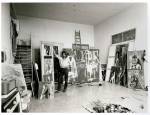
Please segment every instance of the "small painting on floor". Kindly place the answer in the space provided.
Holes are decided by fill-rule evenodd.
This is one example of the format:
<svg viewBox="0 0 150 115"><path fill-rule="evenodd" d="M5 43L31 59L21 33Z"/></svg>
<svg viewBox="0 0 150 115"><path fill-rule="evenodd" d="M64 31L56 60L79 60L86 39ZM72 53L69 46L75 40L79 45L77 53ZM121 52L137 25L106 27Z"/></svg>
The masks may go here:
<svg viewBox="0 0 150 115"><path fill-rule="evenodd" d="M134 89L144 89L145 86L144 81L144 74L143 70L128 70L128 87Z"/></svg>

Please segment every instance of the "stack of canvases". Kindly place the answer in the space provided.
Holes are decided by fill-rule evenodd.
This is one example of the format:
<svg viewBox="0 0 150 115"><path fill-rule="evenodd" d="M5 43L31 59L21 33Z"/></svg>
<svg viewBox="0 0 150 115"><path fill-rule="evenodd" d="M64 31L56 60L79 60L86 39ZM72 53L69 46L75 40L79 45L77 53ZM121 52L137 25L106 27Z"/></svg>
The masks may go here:
<svg viewBox="0 0 150 115"><path fill-rule="evenodd" d="M113 56L111 56L112 54L109 56L108 61L108 67L106 68L110 68L111 72L110 70L110 77L108 74L109 78L108 81L112 83L113 83L127 87L127 58L128 44L124 44L120 45L116 45L113 51ZM110 58L111 60L113 63L110 63Z"/></svg>
<svg viewBox="0 0 150 115"><path fill-rule="evenodd" d="M128 57L127 61L128 61L127 65L128 73L128 87L130 88L139 89L143 89L145 88L144 79L144 61L143 59L144 51L129 51L128 53Z"/></svg>
<svg viewBox="0 0 150 115"><path fill-rule="evenodd" d="M135 40L136 30L135 28L113 35L112 36L112 44L109 51L108 61L107 68L106 77L106 81L117 84L127 87L138 88L144 88L144 73L143 62L144 60L143 56L145 55L145 51L134 51L134 46Z"/></svg>

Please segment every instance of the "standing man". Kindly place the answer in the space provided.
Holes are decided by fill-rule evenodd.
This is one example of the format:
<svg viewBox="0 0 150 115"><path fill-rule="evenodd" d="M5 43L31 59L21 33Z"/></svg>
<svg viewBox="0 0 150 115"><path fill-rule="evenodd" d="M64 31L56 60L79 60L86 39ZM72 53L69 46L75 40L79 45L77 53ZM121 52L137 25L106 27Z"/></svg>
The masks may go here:
<svg viewBox="0 0 150 115"><path fill-rule="evenodd" d="M67 89L68 83L68 79L69 65L69 58L67 53L65 52L67 51L62 51L62 56L60 57L57 55L56 54L54 51L54 55L59 59L60 63L61 70L60 75L60 77L58 79L58 88L59 92L61 89L61 85L63 77L63 75L65 79L65 83L63 92L65 92Z"/></svg>
<svg viewBox="0 0 150 115"><path fill-rule="evenodd" d="M58 82L60 75L60 73L61 69L59 60L54 54L54 76L55 80L54 78L55 82ZM58 54L58 46L53 46L53 48L55 52L55 54L59 55Z"/></svg>

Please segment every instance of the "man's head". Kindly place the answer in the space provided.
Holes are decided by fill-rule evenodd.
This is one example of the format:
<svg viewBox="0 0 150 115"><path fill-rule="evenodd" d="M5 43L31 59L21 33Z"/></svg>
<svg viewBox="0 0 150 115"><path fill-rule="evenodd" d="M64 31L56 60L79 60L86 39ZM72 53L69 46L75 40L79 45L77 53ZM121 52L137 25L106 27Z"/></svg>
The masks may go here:
<svg viewBox="0 0 150 115"><path fill-rule="evenodd" d="M66 51L62 51L62 58L67 58L67 52Z"/></svg>

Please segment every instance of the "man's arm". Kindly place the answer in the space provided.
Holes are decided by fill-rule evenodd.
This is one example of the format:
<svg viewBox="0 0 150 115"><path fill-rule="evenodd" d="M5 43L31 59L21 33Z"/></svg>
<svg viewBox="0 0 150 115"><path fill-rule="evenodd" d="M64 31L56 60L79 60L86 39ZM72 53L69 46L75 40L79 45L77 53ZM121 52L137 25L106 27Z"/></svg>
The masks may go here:
<svg viewBox="0 0 150 115"><path fill-rule="evenodd" d="M63 59L58 55L56 53L54 49L54 51L54 56L56 56L59 60Z"/></svg>

